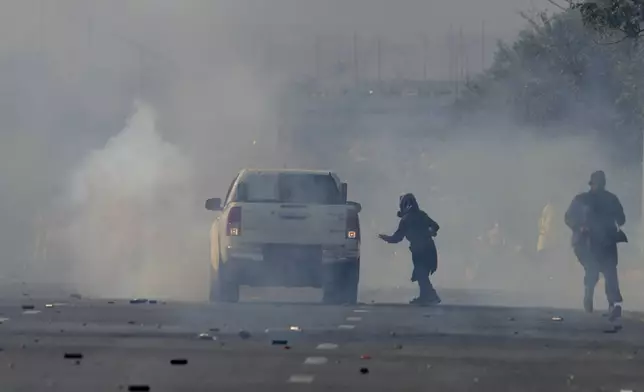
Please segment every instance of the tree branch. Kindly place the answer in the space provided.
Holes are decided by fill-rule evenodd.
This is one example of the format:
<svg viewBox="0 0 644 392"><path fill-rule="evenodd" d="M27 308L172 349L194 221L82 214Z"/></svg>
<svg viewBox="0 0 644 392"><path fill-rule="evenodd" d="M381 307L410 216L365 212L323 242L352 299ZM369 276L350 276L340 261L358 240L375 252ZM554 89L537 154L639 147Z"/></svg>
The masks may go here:
<svg viewBox="0 0 644 392"><path fill-rule="evenodd" d="M561 10L563 11L567 11L568 9L554 1L555 0L547 0L549 3L555 6ZM569 6L570 6L572 0L568 0Z"/></svg>
<svg viewBox="0 0 644 392"><path fill-rule="evenodd" d="M618 44L632 37L628 35L626 35L624 36L618 40L611 42L600 42L596 40L593 38L594 43L598 45L605 45L605 46ZM639 33L638 33L637 37L641 36L641 32Z"/></svg>

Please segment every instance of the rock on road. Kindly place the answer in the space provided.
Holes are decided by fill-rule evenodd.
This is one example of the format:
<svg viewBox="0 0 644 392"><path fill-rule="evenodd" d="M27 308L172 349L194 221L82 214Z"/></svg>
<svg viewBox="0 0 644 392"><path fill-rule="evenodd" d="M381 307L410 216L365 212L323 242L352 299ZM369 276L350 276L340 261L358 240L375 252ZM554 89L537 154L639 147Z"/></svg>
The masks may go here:
<svg viewBox="0 0 644 392"><path fill-rule="evenodd" d="M369 303L356 306L325 306L314 303L260 302L253 299L241 304L157 303L132 303L128 300L17 297L0 300L0 391L116 391L139 390L164 391L407 391L644 391L644 315L627 312L618 331L598 314L587 315L577 310L456 305L447 298L444 305L422 308L405 305Z"/></svg>

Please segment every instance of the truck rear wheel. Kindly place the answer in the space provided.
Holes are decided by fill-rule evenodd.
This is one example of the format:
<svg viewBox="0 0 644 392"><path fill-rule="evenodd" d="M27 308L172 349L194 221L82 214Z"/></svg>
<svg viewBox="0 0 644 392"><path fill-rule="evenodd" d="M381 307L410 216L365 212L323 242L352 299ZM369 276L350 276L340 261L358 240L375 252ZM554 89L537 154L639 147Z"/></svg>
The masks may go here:
<svg viewBox="0 0 644 392"><path fill-rule="evenodd" d="M230 273L229 268L226 268L225 264L220 262L217 272L211 265L211 274L210 297L211 302L217 301L220 302L224 302L235 303L239 301L239 284L234 274Z"/></svg>
<svg viewBox="0 0 644 392"><path fill-rule="evenodd" d="M353 261L332 264L328 266L323 287L323 303L328 304L357 304L359 276L359 268L360 264L359 260L351 260Z"/></svg>

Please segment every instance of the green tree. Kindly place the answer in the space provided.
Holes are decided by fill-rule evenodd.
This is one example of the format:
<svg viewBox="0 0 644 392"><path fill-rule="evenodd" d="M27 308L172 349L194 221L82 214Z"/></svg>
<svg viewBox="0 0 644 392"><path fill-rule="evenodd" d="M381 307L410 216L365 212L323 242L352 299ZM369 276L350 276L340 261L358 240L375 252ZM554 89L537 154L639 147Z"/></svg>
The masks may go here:
<svg viewBox="0 0 644 392"><path fill-rule="evenodd" d="M610 34L618 31L622 33L624 38L638 38L644 31L643 27L644 17L644 0L599 0L591 1L588 0L584 1L570 1L571 8L580 11L584 24L591 27L602 34Z"/></svg>
<svg viewBox="0 0 644 392"><path fill-rule="evenodd" d="M499 43L492 66L469 85L467 90L457 105L465 120L475 114L495 118L511 118L513 122L539 128L543 133L590 132L598 135L621 151L631 159L637 160L641 154L641 130L644 125L644 66L644 52L638 49L635 41L628 40L612 45L600 45L596 43L603 33L587 28L586 21L576 9L569 8L554 15L541 14L534 17L526 17L529 23L513 43Z"/></svg>

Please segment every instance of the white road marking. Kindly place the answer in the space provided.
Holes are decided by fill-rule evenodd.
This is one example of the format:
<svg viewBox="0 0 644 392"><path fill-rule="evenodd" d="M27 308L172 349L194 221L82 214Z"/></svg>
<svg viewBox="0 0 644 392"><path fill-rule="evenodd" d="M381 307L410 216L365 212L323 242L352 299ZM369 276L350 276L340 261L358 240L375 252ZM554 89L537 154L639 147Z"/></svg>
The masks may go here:
<svg viewBox="0 0 644 392"><path fill-rule="evenodd" d="M307 357L304 362L305 365L322 365L327 363L328 361L329 360L325 357Z"/></svg>
<svg viewBox="0 0 644 392"><path fill-rule="evenodd" d="M314 375L292 375L288 380L287 382L292 383L303 383L308 384L312 383L314 379Z"/></svg>
<svg viewBox="0 0 644 392"><path fill-rule="evenodd" d="M370 312L369 310L365 309L356 309L352 311L355 313L366 313Z"/></svg>
<svg viewBox="0 0 644 392"><path fill-rule="evenodd" d="M347 317L346 320L349 321L360 321L363 319L360 317Z"/></svg>
<svg viewBox="0 0 644 392"><path fill-rule="evenodd" d="M338 347L338 345L333 343L320 343L316 348L316 349L325 350L337 349Z"/></svg>
<svg viewBox="0 0 644 392"><path fill-rule="evenodd" d="M0 318L0 323L3 323L10 320L9 318Z"/></svg>
<svg viewBox="0 0 644 392"><path fill-rule="evenodd" d="M355 327L355 325L339 325L338 328L341 329L354 329Z"/></svg>
<svg viewBox="0 0 644 392"><path fill-rule="evenodd" d="M40 313L42 311L36 310L27 310L22 313L26 315L31 315Z"/></svg>

